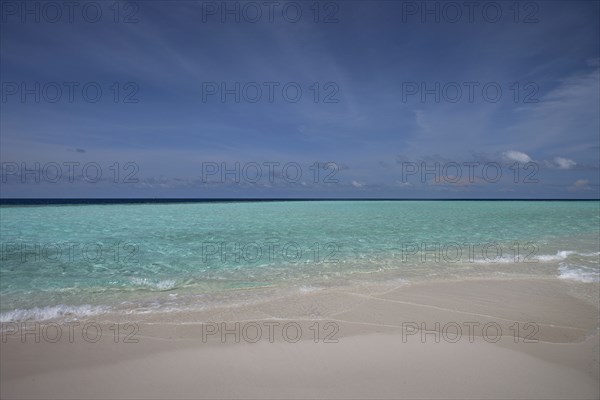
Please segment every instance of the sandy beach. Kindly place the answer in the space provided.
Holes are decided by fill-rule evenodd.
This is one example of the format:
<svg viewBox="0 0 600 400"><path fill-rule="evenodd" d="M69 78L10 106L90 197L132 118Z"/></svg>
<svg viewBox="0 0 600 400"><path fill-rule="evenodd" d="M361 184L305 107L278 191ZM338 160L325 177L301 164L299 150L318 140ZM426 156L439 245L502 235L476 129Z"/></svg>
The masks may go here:
<svg viewBox="0 0 600 400"><path fill-rule="evenodd" d="M1 346L1 398L22 398L427 398L595 399L599 397L598 285L554 279L473 280L426 282L384 288L367 286L319 290L268 302L189 313L154 314L135 319L122 316L116 325L106 320L72 322L71 336L61 322L62 336L57 340L57 326L30 327L26 335L22 328L5 324Z"/></svg>
<svg viewBox="0 0 600 400"><path fill-rule="evenodd" d="M437 399L600 400L600 0L478 1L325 0L321 1L157 0L66 1L0 0L0 400L209 399Z"/></svg>

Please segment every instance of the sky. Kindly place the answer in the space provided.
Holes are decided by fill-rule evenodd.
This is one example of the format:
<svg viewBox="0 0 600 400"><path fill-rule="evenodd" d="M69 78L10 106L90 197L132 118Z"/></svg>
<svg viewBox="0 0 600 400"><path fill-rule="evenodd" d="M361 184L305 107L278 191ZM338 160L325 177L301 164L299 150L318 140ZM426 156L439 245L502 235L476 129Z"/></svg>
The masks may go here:
<svg viewBox="0 0 600 400"><path fill-rule="evenodd" d="M600 198L600 6L598 1L474 2L353 1L241 2L186 1L74 2L1 1L0 13L0 72L1 76L0 125L1 197L280 198Z"/></svg>

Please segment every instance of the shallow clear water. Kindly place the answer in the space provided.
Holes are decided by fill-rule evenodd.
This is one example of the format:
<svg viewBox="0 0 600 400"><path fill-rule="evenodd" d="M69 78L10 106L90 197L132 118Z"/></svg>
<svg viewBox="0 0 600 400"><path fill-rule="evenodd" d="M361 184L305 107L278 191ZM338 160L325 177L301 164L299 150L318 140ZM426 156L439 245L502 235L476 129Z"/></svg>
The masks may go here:
<svg viewBox="0 0 600 400"><path fill-rule="evenodd" d="M129 311L178 307L203 306L220 294L237 292L230 289L266 287L300 290L350 284L355 281L394 279L413 281L435 278L457 278L475 276L546 276L583 282L598 282L599 270L600 202L486 201L309 201L286 202L84 205L0 207L0 297L0 320L43 319L70 313L85 315L112 309Z"/></svg>

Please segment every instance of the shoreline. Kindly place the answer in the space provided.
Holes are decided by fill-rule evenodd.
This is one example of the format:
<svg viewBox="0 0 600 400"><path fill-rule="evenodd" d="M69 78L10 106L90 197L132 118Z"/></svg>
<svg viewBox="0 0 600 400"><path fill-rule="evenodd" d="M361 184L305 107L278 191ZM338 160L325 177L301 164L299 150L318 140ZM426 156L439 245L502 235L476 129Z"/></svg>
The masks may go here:
<svg viewBox="0 0 600 400"><path fill-rule="evenodd" d="M187 304L176 304L172 307L148 308L139 307L130 309L120 309L108 304L59 305L26 309L10 310L0 313L4 316L18 311L26 315L40 313L46 309L64 307L68 309L87 308L95 311L88 315L78 315L70 312L52 317L42 318L0 319L0 324L21 323L44 323L95 320L99 320L104 323L133 321L142 322L168 314L181 316L182 322L174 318L174 323L185 322L187 315L221 311L287 300L291 298L340 293L352 293L359 294L392 291L400 288L417 287L422 285L457 284L469 282L516 282L523 281L546 282L550 284L564 283L563 288L568 289L570 295L600 308L600 283L590 282L550 275L528 274L507 274L499 272L493 276L487 276L472 274L464 276L438 276L422 277L417 280L399 278L398 270L364 271L360 275L376 277L373 279L344 279L343 284L325 285L321 282L307 282L301 285L270 285L250 287L238 287L194 295L195 287L187 287L164 290L156 290L141 291L137 294L152 299L156 296L173 296L173 303L185 299ZM212 296L208 298L197 299L201 296ZM196 304L190 304L191 299ZM193 300L190 296L197 297Z"/></svg>
<svg viewBox="0 0 600 400"><path fill-rule="evenodd" d="M474 282L543 282L556 285L562 283L562 287L568 290L569 294L592 305L600 307L600 283L549 275L531 274L516 274L497 272L494 276L473 274L462 276L434 276L422 277L417 280L400 278L397 270L363 271L359 275L372 277L376 279L344 279L342 283L324 285L322 281L308 282L301 285L270 285L250 287L235 287L207 293L195 294L196 287L184 287L165 290L138 291L138 296L146 296L146 302L150 303L158 296L172 296L170 307L163 305L153 308L138 307L127 309L121 309L109 304L86 304L72 305L60 304L52 306L10 310L0 313L4 316L18 312L26 315L39 314L48 309L56 309L58 315L46 318L35 318L0 319L0 324L23 323L61 323L75 321L99 320L104 323L117 322L142 322L155 319L168 314L181 316L181 321L173 319L174 323L184 322L189 314L201 314L205 312L217 312L288 300L296 297L303 298L318 295L353 293L357 295L392 291L402 288ZM68 309L84 308L94 312L90 314L78 314L70 311L62 312L61 307ZM134 304L128 301L124 303Z"/></svg>
<svg viewBox="0 0 600 400"><path fill-rule="evenodd" d="M463 281L425 282L401 286L382 292L331 290L316 291L273 301L225 309L151 316L138 324L135 336L130 326L116 335L110 324L98 322L106 334L94 343L87 341L76 331L71 342L65 334L57 343L49 343L43 335L37 344L31 331L24 344L20 333L7 336L0 344L2 398L94 398L135 397L220 398L280 397L287 398L446 398L469 397L490 398L598 398L598 366L598 305L573 296L573 290L582 284L556 279L474 279ZM124 318L117 326L122 330L127 323ZM431 385L433 379L443 382L439 386ZM489 369L489 373L480 374L481 367ZM263 331L256 342L258 327ZM138 342L124 341L128 336ZM457 337L457 325L463 332ZM445 374L441 378L432 371Z"/></svg>

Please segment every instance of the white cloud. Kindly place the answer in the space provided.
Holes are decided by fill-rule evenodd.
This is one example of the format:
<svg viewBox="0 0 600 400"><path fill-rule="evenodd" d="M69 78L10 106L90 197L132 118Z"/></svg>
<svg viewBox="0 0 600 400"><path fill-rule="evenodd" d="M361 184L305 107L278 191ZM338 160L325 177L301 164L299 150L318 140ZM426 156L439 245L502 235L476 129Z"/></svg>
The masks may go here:
<svg viewBox="0 0 600 400"><path fill-rule="evenodd" d="M591 189L589 185L589 181L585 179L578 179L569 189L570 191L583 190L587 190Z"/></svg>
<svg viewBox="0 0 600 400"><path fill-rule="evenodd" d="M559 169L570 169L576 165L576 162L570 159L565 158L561 157L555 157L554 160L555 164L557 165Z"/></svg>
<svg viewBox="0 0 600 400"><path fill-rule="evenodd" d="M503 152L503 156L507 159L511 161L514 161L522 163L527 163L532 161L531 157L525 153L513 150Z"/></svg>
<svg viewBox="0 0 600 400"><path fill-rule="evenodd" d="M364 186L364 183L362 182L358 182L360 181L353 180L351 184L355 187L359 188Z"/></svg>
<svg viewBox="0 0 600 400"><path fill-rule="evenodd" d="M413 185L409 182L406 182L398 181L396 182L399 187L409 187Z"/></svg>

